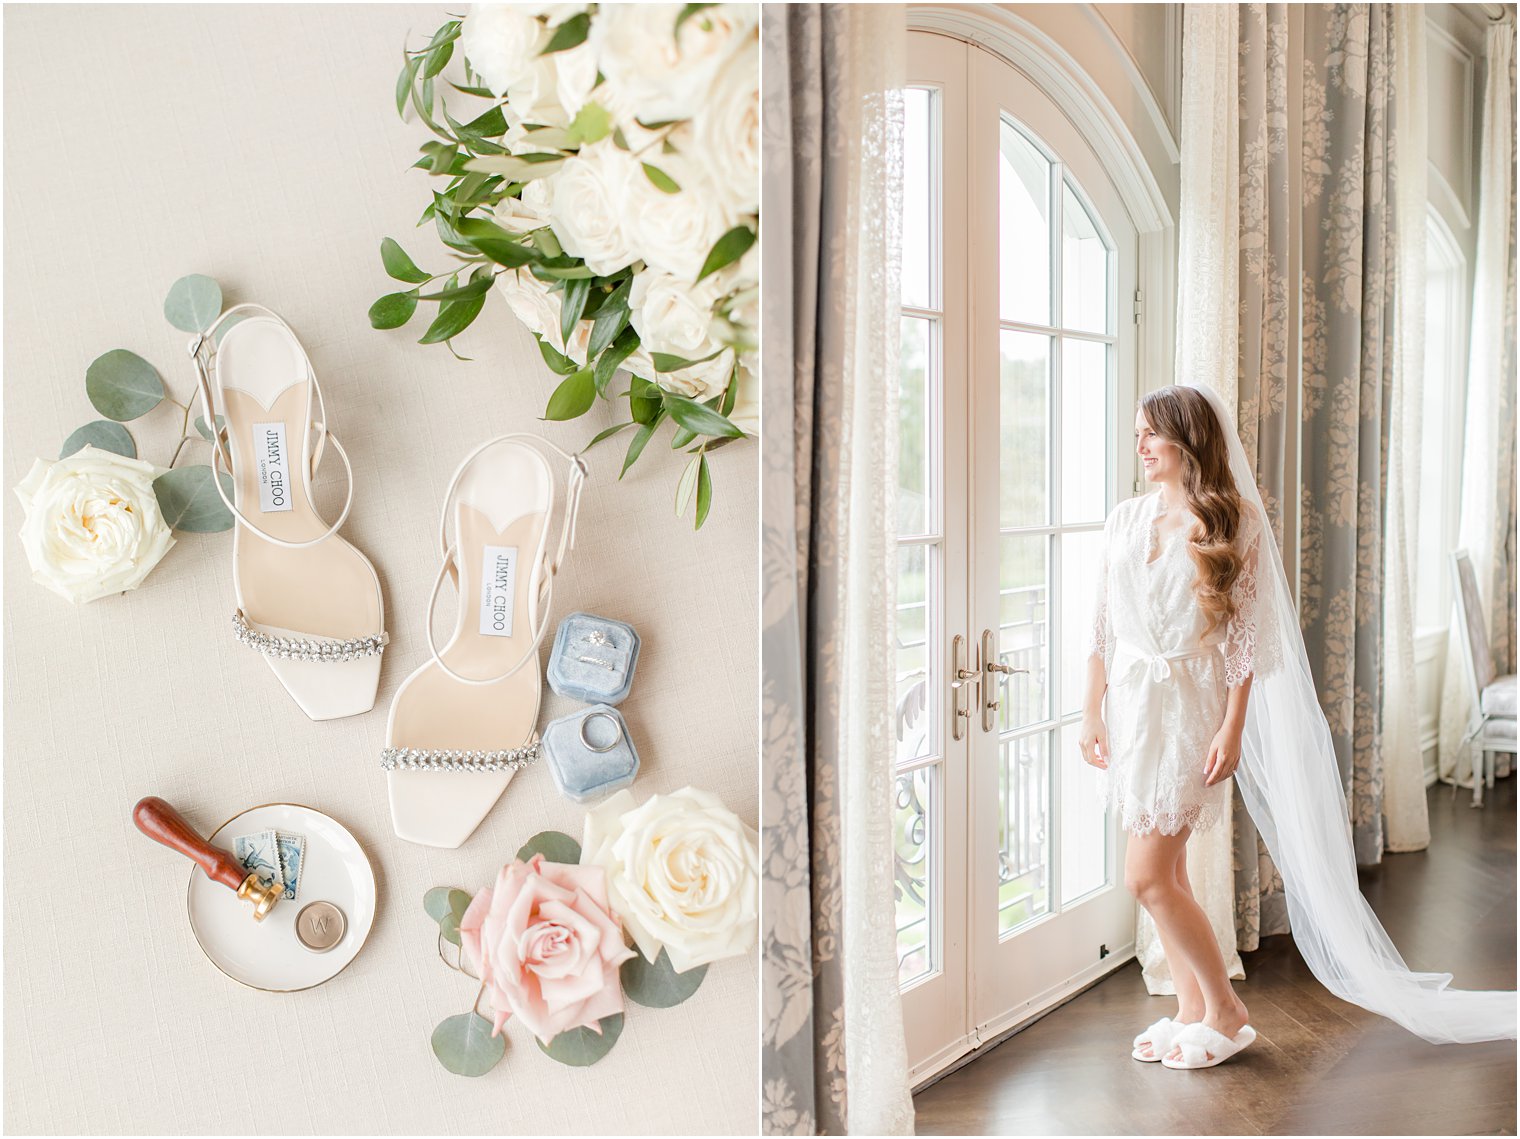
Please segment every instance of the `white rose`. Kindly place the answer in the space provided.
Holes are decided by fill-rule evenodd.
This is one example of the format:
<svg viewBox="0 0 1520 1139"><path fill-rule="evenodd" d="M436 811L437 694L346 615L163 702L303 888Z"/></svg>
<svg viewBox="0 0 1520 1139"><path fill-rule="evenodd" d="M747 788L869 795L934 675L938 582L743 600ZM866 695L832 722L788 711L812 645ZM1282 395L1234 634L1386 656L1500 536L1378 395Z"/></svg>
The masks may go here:
<svg viewBox="0 0 1520 1139"><path fill-rule="evenodd" d="M642 251L646 263L689 282L695 280L714 245L730 227L730 216L720 196L697 166L665 162L657 157L651 162L676 179L681 188L678 193L668 193L656 187L642 169L636 166L626 204L626 228L635 247Z"/></svg>
<svg viewBox="0 0 1520 1139"><path fill-rule="evenodd" d="M87 446L72 455L50 463L39 459L15 490L25 515L20 537L36 581L76 604L136 588L175 542L159 509L152 484L158 470L148 463Z"/></svg>
<svg viewBox="0 0 1520 1139"><path fill-rule="evenodd" d="M503 110L520 141L528 144L513 149L545 150L542 144L533 145L534 131L523 130L523 125L566 127L589 98L597 80L597 68L595 58L587 44L583 43L576 47L535 58L505 89L506 103Z"/></svg>
<svg viewBox="0 0 1520 1139"><path fill-rule="evenodd" d="M668 795L656 795L637 808L631 792L625 789L586 813L581 865L600 865L606 870L609 901L648 961L654 961L663 947L676 972L750 952L756 943L758 920L758 840L755 832L711 794L688 787Z"/></svg>
<svg viewBox="0 0 1520 1139"><path fill-rule="evenodd" d="M617 92L617 104L646 122L692 119L701 105L718 71L758 25L758 5L748 4L725 4L697 12L682 23L679 38L673 32L684 5L680 4L619 4L600 7L588 34L602 72Z"/></svg>
<svg viewBox="0 0 1520 1139"><path fill-rule="evenodd" d="M723 67L693 120L693 141L682 149L684 161L703 165L709 181L734 217L757 213L759 205L760 151L760 107L758 37L756 33Z"/></svg>
<svg viewBox="0 0 1520 1139"><path fill-rule="evenodd" d="M549 218L554 232L567 254L583 259L597 276L608 276L639 260L637 249L622 220L633 178L645 178L634 159L607 140L583 147L578 154L565 160L552 179Z"/></svg>
<svg viewBox="0 0 1520 1139"><path fill-rule="evenodd" d="M579 364L586 365L592 321L584 320L578 322L567 344L562 338L560 327L562 308L561 293L549 291L551 284L537 279L527 268L504 271L495 278L495 285L516 317L531 331L541 336L553 347Z"/></svg>
<svg viewBox="0 0 1520 1139"><path fill-rule="evenodd" d="M460 34L460 45L464 54L487 88L499 96L505 95L512 85L526 81L533 70L540 50L547 43L548 32L527 8L514 4L474 4L463 19Z"/></svg>
<svg viewBox="0 0 1520 1139"><path fill-rule="evenodd" d="M493 219L497 224L511 232L520 234L543 228L548 223L551 176L530 181L522 189L519 197L507 197L492 207Z"/></svg>
<svg viewBox="0 0 1520 1139"><path fill-rule="evenodd" d="M725 389L733 362L733 354L711 336L713 320L712 306L717 296L712 277L694 286L658 270L646 269L634 277L629 297L631 323L639 335L642 347L650 353L664 353L702 362L675 372L662 373L655 379L664 387L690 397L709 398ZM718 352L714 360L703 359Z"/></svg>

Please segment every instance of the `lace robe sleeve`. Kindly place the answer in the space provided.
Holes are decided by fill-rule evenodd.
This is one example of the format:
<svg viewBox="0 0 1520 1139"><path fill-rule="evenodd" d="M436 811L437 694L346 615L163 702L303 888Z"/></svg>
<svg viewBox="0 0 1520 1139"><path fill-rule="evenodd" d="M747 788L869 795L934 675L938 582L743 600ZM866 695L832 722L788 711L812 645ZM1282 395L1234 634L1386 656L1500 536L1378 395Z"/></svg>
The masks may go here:
<svg viewBox="0 0 1520 1139"><path fill-rule="evenodd" d="M1243 556L1242 567L1231 592L1237 611L1227 626L1223 649L1226 661L1226 685L1234 687L1254 675L1263 675L1275 668L1279 659L1276 632L1271 625L1271 604L1259 604L1259 590L1270 586L1261 576L1261 542L1272 540L1259 515L1248 506L1242 520L1240 539Z"/></svg>
<svg viewBox="0 0 1520 1139"><path fill-rule="evenodd" d="M1108 606L1108 549L1112 542L1113 523L1111 517L1104 530L1104 548L1098 564L1098 581L1090 630L1087 645L1088 656L1097 655L1103 658L1106 671L1110 671L1115 639Z"/></svg>

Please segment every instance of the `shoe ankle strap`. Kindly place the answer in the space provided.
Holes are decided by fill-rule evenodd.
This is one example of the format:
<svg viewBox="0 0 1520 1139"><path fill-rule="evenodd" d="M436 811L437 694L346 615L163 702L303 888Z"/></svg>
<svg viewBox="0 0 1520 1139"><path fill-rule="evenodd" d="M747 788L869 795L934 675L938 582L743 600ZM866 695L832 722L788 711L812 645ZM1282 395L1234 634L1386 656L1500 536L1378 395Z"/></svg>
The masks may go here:
<svg viewBox="0 0 1520 1139"><path fill-rule="evenodd" d="M574 548L577 516L587 475L587 468L581 452L569 452L546 439L529 433L507 433L488 440L471 451L456 469L445 495L439 530L442 561L431 591L424 619L424 638L434 661L449 677L466 684L485 685L497 683L515 674L535 656L549 626L548 615L552 606L553 581L568 551ZM557 549L553 558L545 563L543 552L554 511L554 500L557 481L549 468L551 488L549 510L545 520L545 536L535 554L528 586L529 626L533 633L530 645L512 667L497 676L483 679L473 679L457 673L443 660L433 634L433 614L444 579L452 574L458 586L457 544L448 539L448 522L453 498L461 478L471 462L489 447L506 440L520 440L552 451L568 461L564 512Z"/></svg>
<svg viewBox="0 0 1520 1139"><path fill-rule="evenodd" d="M242 303L226 310L205 330L190 340L188 351L196 370L197 388L207 432L211 435L213 476L212 483L218 495L238 522L261 539L286 548L302 548L317 545L337 532L347 519L353 502L354 481L351 463L342 445L328 428L323 394L309 357L290 325L278 314L259 304ZM299 352L317 402L320 419L310 423L306 430L316 429L317 435L308 455L303 454L308 486L320 463L329 439L344 465L347 487L344 504L336 521L317 537L301 541L281 539L265 531L239 510L221 485L220 475L224 466L230 476L232 464L223 439L225 431L216 427L215 399L210 370L216 354L216 333L229 325L229 318L242 316L257 313L275 321L289 333Z"/></svg>

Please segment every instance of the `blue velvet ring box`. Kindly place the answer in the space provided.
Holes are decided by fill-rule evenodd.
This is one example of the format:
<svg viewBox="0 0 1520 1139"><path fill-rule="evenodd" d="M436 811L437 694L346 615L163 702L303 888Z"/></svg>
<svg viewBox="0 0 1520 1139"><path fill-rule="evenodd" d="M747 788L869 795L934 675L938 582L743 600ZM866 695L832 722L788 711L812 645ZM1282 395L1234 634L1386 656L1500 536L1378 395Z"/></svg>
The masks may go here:
<svg viewBox="0 0 1520 1139"><path fill-rule="evenodd" d="M568 614L559 624L547 669L547 678L554 692L589 703L619 704L629 693L640 648L640 638L632 626L624 622L582 612Z"/></svg>
<svg viewBox="0 0 1520 1139"><path fill-rule="evenodd" d="M558 791L567 798L582 803L601 798L632 783L639 770L639 758L621 714L610 705L600 704L577 711L551 721L543 732L542 750ZM595 751L586 746L587 740L597 747L613 744L608 751Z"/></svg>

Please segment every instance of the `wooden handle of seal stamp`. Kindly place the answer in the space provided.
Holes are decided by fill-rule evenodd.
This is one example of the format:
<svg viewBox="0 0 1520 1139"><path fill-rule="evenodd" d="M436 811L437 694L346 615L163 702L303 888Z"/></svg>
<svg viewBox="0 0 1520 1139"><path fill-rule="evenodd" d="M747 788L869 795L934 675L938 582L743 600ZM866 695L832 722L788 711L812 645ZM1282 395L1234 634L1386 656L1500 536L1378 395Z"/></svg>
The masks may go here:
<svg viewBox="0 0 1520 1139"><path fill-rule="evenodd" d="M159 797L149 796L137 803L133 811L133 820L140 831L161 844L184 855L199 865L209 878L237 892L249 874L230 852L211 846L175 808Z"/></svg>

